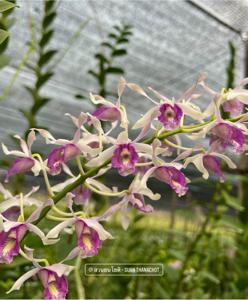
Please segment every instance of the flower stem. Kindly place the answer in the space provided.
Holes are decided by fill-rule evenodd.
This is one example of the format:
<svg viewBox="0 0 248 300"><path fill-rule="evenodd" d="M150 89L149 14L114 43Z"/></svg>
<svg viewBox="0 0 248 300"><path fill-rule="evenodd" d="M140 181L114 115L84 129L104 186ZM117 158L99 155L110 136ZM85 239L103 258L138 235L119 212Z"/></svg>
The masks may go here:
<svg viewBox="0 0 248 300"><path fill-rule="evenodd" d="M54 194L51 198L53 199L54 203L55 204L65 197L66 194L76 188L80 185L84 183L86 179L93 176L97 174L99 170L100 170L106 166L111 162L111 158L109 158L109 159L99 166L90 169L78 178L73 182L67 186L61 191L55 195ZM164 133L157 137L157 136L152 137L143 141L143 143L147 144L151 144L155 138L162 140L170 136L172 136L179 133L188 132L193 132L201 129L205 126L215 121L215 118L210 119L210 120L200 124L186 126L177 128L173 130ZM51 207L47 207L45 208L44 208L40 216L34 223L35 225L39 223L47 214L50 211ZM236 120L231 119L229 120L233 122L239 120L242 116L241 114L241 117L238 117L234 119ZM50 187L49 181L46 183L48 183ZM26 235L28 234L27 232Z"/></svg>
<svg viewBox="0 0 248 300"><path fill-rule="evenodd" d="M82 261L81 254L82 253L80 253L77 258L76 261L74 272L75 281L77 290L77 293L78 299L85 299L85 291L83 286L81 277L80 276L80 270Z"/></svg>

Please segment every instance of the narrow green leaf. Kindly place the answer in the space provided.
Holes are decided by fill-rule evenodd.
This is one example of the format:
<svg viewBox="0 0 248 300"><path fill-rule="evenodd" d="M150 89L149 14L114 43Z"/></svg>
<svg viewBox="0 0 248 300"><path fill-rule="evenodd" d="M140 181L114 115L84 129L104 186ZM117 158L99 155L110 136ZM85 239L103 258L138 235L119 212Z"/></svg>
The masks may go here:
<svg viewBox="0 0 248 300"><path fill-rule="evenodd" d="M121 38L117 40L117 44L126 43L127 43L130 41L126 38Z"/></svg>
<svg viewBox="0 0 248 300"><path fill-rule="evenodd" d="M0 44L1 44L8 38L9 34L7 31L0 29Z"/></svg>
<svg viewBox="0 0 248 300"><path fill-rule="evenodd" d="M32 115L36 115L39 110L48 103L51 99L49 98L42 98L42 99L34 104L31 110Z"/></svg>
<svg viewBox="0 0 248 300"><path fill-rule="evenodd" d="M108 48L113 49L113 47L110 43L106 42L103 42L101 45Z"/></svg>
<svg viewBox="0 0 248 300"><path fill-rule="evenodd" d="M56 12L51 12L51 13L45 16L42 23L42 27L45 29L50 26L56 16Z"/></svg>
<svg viewBox="0 0 248 300"><path fill-rule="evenodd" d="M54 74L55 73L50 72L48 73L42 74L39 78L36 83L36 89L38 89L48 81Z"/></svg>
<svg viewBox="0 0 248 300"><path fill-rule="evenodd" d="M48 63L57 52L57 50L50 50L46 52L40 57L38 64L40 68L41 67Z"/></svg>
<svg viewBox="0 0 248 300"><path fill-rule="evenodd" d="M95 58L96 58L101 61L107 63L109 63L108 59L101 53L97 53L96 55L95 53Z"/></svg>
<svg viewBox="0 0 248 300"><path fill-rule="evenodd" d="M118 67L110 67L106 69L107 74L108 73L119 74L124 74L124 70L122 68Z"/></svg>
<svg viewBox="0 0 248 300"><path fill-rule="evenodd" d="M81 100L85 99L87 98L83 95L81 94L77 94L76 93L75 98Z"/></svg>
<svg viewBox="0 0 248 300"><path fill-rule="evenodd" d="M15 3L8 2L10 1L1 0L0 3L0 13L4 12L17 6L16 5Z"/></svg>
<svg viewBox="0 0 248 300"><path fill-rule="evenodd" d="M126 55L127 54L127 50L125 49L117 49L113 51L111 55L114 56L119 56Z"/></svg>
<svg viewBox="0 0 248 300"><path fill-rule="evenodd" d="M44 34L43 35L39 43L40 47L42 48L46 46L49 42L53 35L54 31L52 29L48 31Z"/></svg>
<svg viewBox="0 0 248 300"><path fill-rule="evenodd" d="M239 204L239 200L236 198L230 195L225 191L223 191L222 194L226 203L228 206L237 210L240 211L244 210L244 207L243 206Z"/></svg>
<svg viewBox="0 0 248 300"><path fill-rule="evenodd" d="M118 36L115 34L111 33L107 36L113 39L118 39Z"/></svg>
<svg viewBox="0 0 248 300"><path fill-rule="evenodd" d="M98 79L98 74L92 70L89 70L88 73L90 74L97 79Z"/></svg>
<svg viewBox="0 0 248 300"><path fill-rule="evenodd" d="M9 63L11 59L9 56L2 54L4 55L0 55L0 69L1 69L9 64Z"/></svg>
<svg viewBox="0 0 248 300"><path fill-rule="evenodd" d="M51 0L45 0L45 11L46 13L50 11L56 2L57 1Z"/></svg>

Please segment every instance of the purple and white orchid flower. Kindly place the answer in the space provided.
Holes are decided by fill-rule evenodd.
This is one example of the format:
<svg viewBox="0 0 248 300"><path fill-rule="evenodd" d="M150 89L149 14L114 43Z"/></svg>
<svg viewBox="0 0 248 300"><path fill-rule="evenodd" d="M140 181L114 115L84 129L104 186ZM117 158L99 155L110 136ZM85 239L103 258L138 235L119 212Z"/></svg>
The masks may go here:
<svg viewBox="0 0 248 300"><path fill-rule="evenodd" d="M20 144L22 151L15 150L9 151L7 147L3 144L2 145L2 149L5 155L13 155L18 157L12 164L10 168L9 168L7 172L5 181L8 182L9 178L15 174L28 172L31 171L33 172L35 176L39 175L41 168L40 162L33 158L32 155L31 148L33 143L36 139L35 133L34 130L31 130L27 138L27 142L23 140L20 136L16 135L14 137L20 140Z"/></svg>
<svg viewBox="0 0 248 300"><path fill-rule="evenodd" d="M121 127L126 128L127 128L128 122L125 110L124 109L121 105L121 104L120 100L125 88L126 84L126 82L124 78L119 79L118 88L118 98L116 104L114 104L111 102L106 100L102 97L97 95L90 94L90 100L94 103L92 104L100 106L91 114L91 115L102 121L109 121L115 123L113 126L114 128L119 120L121 123Z"/></svg>
<svg viewBox="0 0 248 300"><path fill-rule="evenodd" d="M23 275L18 279L7 293L9 293L15 290L19 290L25 281L37 274L44 288L43 295L44 299L62 300L65 299L68 292L68 282L67 277L74 267L60 263L51 265L50 266L42 267L35 262L34 263L35 267Z"/></svg>
<svg viewBox="0 0 248 300"><path fill-rule="evenodd" d="M210 139L210 145L213 151L216 151L223 152L227 149L228 145L231 145L233 149L237 154L241 154L244 150L245 138L245 136L242 130L226 122L221 122L223 123L219 123L211 129L210 134L211 134Z"/></svg>
<svg viewBox="0 0 248 300"><path fill-rule="evenodd" d="M210 151L206 153L199 153L193 156L186 158L185 162L184 163L184 168L185 168L191 163L193 163L197 169L201 172L204 179L208 179L209 175L209 171L214 173L220 180L222 183L224 180L224 176L222 171L221 168L220 160L221 160L225 161L229 168L234 169L236 168L236 166L232 161L230 158L223 154L215 152L210 152Z"/></svg>
<svg viewBox="0 0 248 300"><path fill-rule="evenodd" d="M33 187L31 191L28 193L24 195L17 195L13 196L9 191L5 189L3 185L0 182L0 191L3 195L4 199L5 200L0 203L0 214L7 219L11 221L17 221L18 218L20 214L20 204L22 200L24 206L30 206L34 205L34 206L38 207L42 205L42 201L40 201L30 196L34 193L40 188L38 187Z"/></svg>
<svg viewBox="0 0 248 300"><path fill-rule="evenodd" d="M31 223L38 219L40 214L44 207L51 205L53 201L49 200L42 205L38 207L26 221L18 222L20 221L11 221L2 215L1 214L0 225L0 263L11 263L14 257L18 255L20 250L20 243L23 237L28 230L39 236L43 243L47 245L56 242L47 240L43 232L36 226Z"/></svg>
<svg viewBox="0 0 248 300"><path fill-rule="evenodd" d="M47 240L54 239L58 238L60 232L64 229L70 227L74 225L76 230L77 238L77 245L70 253L66 259L71 259L80 254L85 257L96 255L104 240L113 238L109 232L107 232L99 222L100 218L85 218L73 217L63 222L62 222L49 231L46 237Z"/></svg>

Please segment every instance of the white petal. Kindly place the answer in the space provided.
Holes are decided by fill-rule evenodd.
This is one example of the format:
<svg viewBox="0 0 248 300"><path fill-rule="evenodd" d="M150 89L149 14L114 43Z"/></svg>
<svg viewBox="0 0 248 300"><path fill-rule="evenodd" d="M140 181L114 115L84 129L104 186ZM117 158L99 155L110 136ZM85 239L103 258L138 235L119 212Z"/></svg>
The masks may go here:
<svg viewBox="0 0 248 300"><path fill-rule="evenodd" d="M63 190L66 186L72 183L78 178L79 178L80 174L78 177L71 178L66 180L63 182L56 185L52 186L52 191L55 192L59 192Z"/></svg>
<svg viewBox="0 0 248 300"><path fill-rule="evenodd" d="M189 102L185 103L187 102L182 103L184 102L180 103L177 103L178 107L179 105L182 110L183 110L184 114L189 116L193 119L202 122L205 117L201 111L195 106L191 103Z"/></svg>
<svg viewBox="0 0 248 300"><path fill-rule="evenodd" d="M29 230L30 231L32 232L39 237L42 241L44 245L56 244L55 243L59 240L48 240L45 235L38 227L33 224L29 223L26 224Z"/></svg>
<svg viewBox="0 0 248 300"><path fill-rule="evenodd" d="M126 80L122 77L121 77L118 83L118 98L120 99L125 89L126 84Z"/></svg>
<svg viewBox="0 0 248 300"><path fill-rule="evenodd" d="M113 106L111 107L116 106L111 102L106 100L102 97L98 95L93 95L91 92L90 94L90 100L96 105L103 104L101 105Z"/></svg>
<svg viewBox="0 0 248 300"><path fill-rule="evenodd" d="M36 139L36 137L35 132L32 128L29 134L28 133L27 142L27 146L29 151L29 155L31 155L31 148L33 144L33 143Z"/></svg>
<svg viewBox="0 0 248 300"><path fill-rule="evenodd" d="M18 279L14 284L8 292L7 290L7 294L15 290L19 290L21 286L22 286L24 282L35 275L39 272L39 268L35 268L27 272Z"/></svg>
<svg viewBox="0 0 248 300"><path fill-rule="evenodd" d="M228 157L226 155L219 153L214 152L210 153L210 154L218 157L224 160L227 164L229 168L233 169L237 168L236 164Z"/></svg>
<svg viewBox="0 0 248 300"><path fill-rule="evenodd" d="M58 238L59 234L64 228L72 226L75 223L76 219L74 218L72 218L62 222L50 230L46 236L47 239L51 239Z"/></svg>
<svg viewBox="0 0 248 300"><path fill-rule="evenodd" d="M27 220L28 224L29 223L36 221L39 217L42 211L45 207L53 205L53 200L51 199L47 199L49 200L45 200L47 201L45 202L32 213Z"/></svg>
<svg viewBox="0 0 248 300"><path fill-rule="evenodd" d="M236 98L240 101L245 104L248 104L248 90L244 89L236 89L229 91L227 94L227 98L228 100L232 100L232 99Z"/></svg>
<svg viewBox="0 0 248 300"><path fill-rule="evenodd" d="M2 149L5 155L12 155L20 157L26 157L28 156L24 153L20 151L15 150L9 151L7 147L2 143Z"/></svg>
<svg viewBox="0 0 248 300"><path fill-rule="evenodd" d="M99 166L109 159L112 155L115 148L114 146L113 146L109 148L100 153L98 157L91 159L86 165L86 167L90 167L90 168L95 166Z"/></svg>
<svg viewBox="0 0 248 300"><path fill-rule="evenodd" d="M19 135L15 135L13 136L17 139L19 139L21 148L23 152L23 154L24 152L26 156L29 156L30 154L29 148L28 147L26 141L24 141Z"/></svg>
<svg viewBox="0 0 248 300"><path fill-rule="evenodd" d="M84 222L90 227L97 231L97 233L98 233L101 240L112 239L113 239L112 235L104 229L102 225L95 219L93 218L89 218L91 219L83 219Z"/></svg>
<svg viewBox="0 0 248 300"><path fill-rule="evenodd" d="M110 193L114 192L112 190L102 183L94 179L90 178L86 179L87 184L88 183L99 190L99 191L108 192L106 193Z"/></svg>
<svg viewBox="0 0 248 300"><path fill-rule="evenodd" d="M52 271L53 272L54 272L59 276L57 277L62 277L60 276L64 275L68 276L69 274L74 268L75 267L67 265L60 263L56 263L58 264L54 264L50 266L46 267L45 268Z"/></svg>
<svg viewBox="0 0 248 300"><path fill-rule="evenodd" d="M206 179L209 177L209 174L206 168L204 167L203 162L203 154L197 154L197 155L187 158L184 164L184 168L186 168L187 167L189 163L193 163L199 171L203 174L203 178Z"/></svg>
<svg viewBox="0 0 248 300"><path fill-rule="evenodd" d="M151 124L152 120L159 116L160 112L159 111L159 106L156 106L152 108L144 115L133 125L132 129L137 129L141 128L146 127Z"/></svg>

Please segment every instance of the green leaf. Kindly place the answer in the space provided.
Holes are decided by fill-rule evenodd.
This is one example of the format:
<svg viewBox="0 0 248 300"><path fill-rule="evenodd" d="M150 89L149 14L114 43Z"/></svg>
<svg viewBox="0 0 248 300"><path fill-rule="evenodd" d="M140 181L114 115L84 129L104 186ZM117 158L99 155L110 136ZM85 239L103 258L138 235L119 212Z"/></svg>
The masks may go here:
<svg viewBox="0 0 248 300"><path fill-rule="evenodd" d="M0 69L1 69L7 65L8 65L11 59L9 56L5 55L0 55Z"/></svg>
<svg viewBox="0 0 248 300"><path fill-rule="evenodd" d="M243 206L239 204L239 200L236 198L230 195L225 191L222 191L222 194L226 204L230 207L235 209L239 211L245 210Z"/></svg>
<svg viewBox="0 0 248 300"><path fill-rule="evenodd" d="M113 49L113 47L110 43L106 42L102 42L104 43L101 43L101 45L108 48Z"/></svg>
<svg viewBox="0 0 248 300"><path fill-rule="evenodd" d="M95 53L95 58L103 62L108 63L109 63L108 59L101 53L97 53L96 55Z"/></svg>
<svg viewBox="0 0 248 300"><path fill-rule="evenodd" d="M38 94L36 89L28 86L24 86L27 91L28 91L35 102L40 100L40 96Z"/></svg>
<svg viewBox="0 0 248 300"><path fill-rule="evenodd" d="M117 41L118 37L116 34L111 33L108 35L109 38L116 39Z"/></svg>
<svg viewBox="0 0 248 300"><path fill-rule="evenodd" d="M114 56L119 56L126 55L127 54L127 50L125 49L117 49L113 51L111 55Z"/></svg>
<svg viewBox="0 0 248 300"><path fill-rule="evenodd" d="M48 81L54 74L55 73L49 72L51 73L46 73L41 75L40 77L39 75L39 78L36 83L36 89L38 89Z"/></svg>
<svg viewBox="0 0 248 300"><path fill-rule="evenodd" d="M119 74L124 74L124 70L122 68L118 67L110 67L106 69L107 74L108 73Z"/></svg>
<svg viewBox="0 0 248 300"><path fill-rule="evenodd" d="M42 99L34 104L31 110L32 115L36 115L39 110L51 100L50 98L42 98Z"/></svg>
<svg viewBox="0 0 248 300"><path fill-rule="evenodd" d="M127 43L130 41L126 38L121 38L117 40L117 44L126 43Z"/></svg>
<svg viewBox="0 0 248 300"><path fill-rule="evenodd" d="M54 32L53 30L50 30L46 32L42 37L39 43L40 47L42 48L49 43L49 42L52 37Z"/></svg>
<svg viewBox="0 0 248 300"><path fill-rule="evenodd" d="M10 1L1 0L0 3L0 13L4 12L17 6L16 5L15 3L8 2Z"/></svg>
<svg viewBox="0 0 248 300"><path fill-rule="evenodd" d="M46 52L40 57L38 64L40 68L41 67L48 63L57 52L57 50L50 50Z"/></svg>
<svg viewBox="0 0 248 300"><path fill-rule="evenodd" d="M77 94L76 93L75 98L81 100L85 99L87 98L83 95L81 94Z"/></svg>
<svg viewBox="0 0 248 300"><path fill-rule="evenodd" d="M56 2L57 1L51 0L45 0L45 11L46 13L50 11Z"/></svg>
<svg viewBox="0 0 248 300"><path fill-rule="evenodd" d="M88 73L90 74L97 79L98 79L98 74L92 70L89 70Z"/></svg>
<svg viewBox="0 0 248 300"><path fill-rule="evenodd" d="M219 284L220 282L220 281L214 274L207 271L201 271L199 275L202 276L202 277L207 279L216 284Z"/></svg>
<svg viewBox="0 0 248 300"><path fill-rule="evenodd" d="M45 29L50 26L56 16L56 12L51 12L51 13L45 16L42 23L42 27Z"/></svg>
<svg viewBox="0 0 248 300"><path fill-rule="evenodd" d="M8 38L9 34L7 31L0 29L0 44L1 44Z"/></svg>

